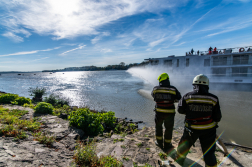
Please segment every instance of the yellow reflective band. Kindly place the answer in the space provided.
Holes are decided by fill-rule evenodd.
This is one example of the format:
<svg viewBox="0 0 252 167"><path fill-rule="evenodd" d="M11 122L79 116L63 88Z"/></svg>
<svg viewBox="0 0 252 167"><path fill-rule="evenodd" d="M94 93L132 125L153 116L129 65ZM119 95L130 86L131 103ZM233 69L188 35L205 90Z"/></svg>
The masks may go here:
<svg viewBox="0 0 252 167"><path fill-rule="evenodd" d="M204 125L192 125L189 127L187 122L186 124L185 122L185 126L190 128L198 130L210 129L216 126L217 124L217 122L212 122L212 123Z"/></svg>
<svg viewBox="0 0 252 167"><path fill-rule="evenodd" d="M165 139L166 144L167 143L171 143L171 140Z"/></svg>
<svg viewBox="0 0 252 167"><path fill-rule="evenodd" d="M190 103L200 103L211 104L215 106L216 104L217 103L213 100L209 99L196 99L192 98L194 99L187 99L185 100L187 104Z"/></svg>
<svg viewBox="0 0 252 167"><path fill-rule="evenodd" d="M175 113L175 109L166 109L156 108L157 113L158 112L169 113Z"/></svg>
<svg viewBox="0 0 252 167"><path fill-rule="evenodd" d="M170 90L158 89L153 91L154 95L156 93L167 93L176 95L176 91Z"/></svg>
<svg viewBox="0 0 252 167"><path fill-rule="evenodd" d="M163 140L163 137L161 136L156 136L156 139L159 140Z"/></svg>
<svg viewBox="0 0 252 167"><path fill-rule="evenodd" d="M217 165L212 166L206 165L204 166L207 167L217 167Z"/></svg>

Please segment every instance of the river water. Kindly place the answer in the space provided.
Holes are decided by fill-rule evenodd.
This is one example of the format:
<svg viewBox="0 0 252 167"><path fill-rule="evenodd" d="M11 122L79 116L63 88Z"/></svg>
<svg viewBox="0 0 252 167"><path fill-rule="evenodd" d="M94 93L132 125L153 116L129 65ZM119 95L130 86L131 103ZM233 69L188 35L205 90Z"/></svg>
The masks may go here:
<svg viewBox="0 0 252 167"><path fill-rule="evenodd" d="M154 114L153 109L155 105L150 93L153 86L159 84L156 79L158 75L153 72L140 72L137 70L132 69L128 71L95 71L73 72L41 73L22 73L19 75L16 73L3 73L0 77L0 91L18 94L21 96L30 97L28 90L31 87L45 87L47 90L47 96L53 93L69 99L70 105L82 107L86 106L99 111L101 110L114 111L116 116L122 118L126 117L135 121L142 121L145 123L140 126L154 126ZM218 133L224 132L223 135L224 139L228 141L247 146L252 146L250 140L252 137L251 129L252 109L252 90L249 89L240 91L232 89L211 89L211 86L209 91L219 97L223 118L219 124ZM178 88L182 95L192 90L191 84L187 85L179 84L177 80L176 82L170 82ZM184 116L177 113L175 119L175 127L183 126Z"/></svg>

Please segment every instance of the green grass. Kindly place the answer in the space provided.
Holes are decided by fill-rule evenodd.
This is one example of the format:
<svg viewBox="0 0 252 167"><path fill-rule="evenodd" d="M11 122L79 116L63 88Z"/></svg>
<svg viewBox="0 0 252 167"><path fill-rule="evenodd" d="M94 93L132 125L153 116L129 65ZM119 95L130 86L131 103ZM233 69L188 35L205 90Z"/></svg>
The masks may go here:
<svg viewBox="0 0 252 167"><path fill-rule="evenodd" d="M161 152L158 154L161 160L163 160L167 159L167 154L162 152Z"/></svg>
<svg viewBox="0 0 252 167"><path fill-rule="evenodd" d="M138 143L136 144L138 147L142 147L144 145L142 143Z"/></svg>
<svg viewBox="0 0 252 167"><path fill-rule="evenodd" d="M121 145L121 148L125 149L127 147L125 145Z"/></svg>
<svg viewBox="0 0 252 167"><path fill-rule="evenodd" d="M35 140L39 141L40 144L44 144L49 147L51 147L53 143L55 140L56 139L52 136L50 136L46 134L41 132L36 132L38 133L34 133L33 135L35 138Z"/></svg>
<svg viewBox="0 0 252 167"><path fill-rule="evenodd" d="M114 167L121 167L123 166L122 162L118 161L117 159L112 156L105 156L98 158L97 154L96 153L96 148L93 142L86 145L78 141L77 142L77 146L75 151L74 158L75 163L79 166L91 166Z"/></svg>
<svg viewBox="0 0 252 167"><path fill-rule="evenodd" d="M116 138L116 139L113 140L113 143L120 142L118 141L122 142L125 140L121 138L121 139Z"/></svg>
<svg viewBox="0 0 252 167"><path fill-rule="evenodd" d="M129 161L129 158L124 156L122 159L126 161Z"/></svg>
<svg viewBox="0 0 252 167"><path fill-rule="evenodd" d="M0 135L2 135L8 137L14 137L17 139L24 139L27 137L25 131L28 131L35 132L39 131L41 123L37 122L33 120L22 120L20 119L23 115L27 113L29 111L17 110L18 109L11 110L3 108L0 105L0 123L3 124L0 128Z"/></svg>

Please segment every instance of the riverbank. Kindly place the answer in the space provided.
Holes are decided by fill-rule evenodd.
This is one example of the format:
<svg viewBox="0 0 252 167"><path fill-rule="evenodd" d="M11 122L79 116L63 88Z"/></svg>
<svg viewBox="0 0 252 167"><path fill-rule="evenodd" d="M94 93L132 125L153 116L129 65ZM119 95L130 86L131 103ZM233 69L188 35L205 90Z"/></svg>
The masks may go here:
<svg viewBox="0 0 252 167"><path fill-rule="evenodd" d="M41 126L42 133L45 133L55 137L56 141L52 143L50 147L47 146L38 142L31 133L27 133L28 137L23 140L12 140L15 138L0 136L0 166L74 166L73 156L76 148L76 140L79 138L84 138L83 143L87 142L90 138L84 139L85 132L79 129L69 127L69 121L52 115L41 115L35 117L33 109L14 105L3 105L3 107L11 110L16 109L29 111L21 118L26 120L35 119L39 122L43 123ZM181 166L172 159L173 155L172 154L167 155L158 147L154 144L155 138L154 127L147 127L133 134L121 135L110 133L110 135L106 134L95 137L96 153L98 157L111 155L124 163L124 167L141 166L161 166L162 162L169 162L170 166ZM226 157L220 149L216 149L216 156L218 160L218 164L222 166L252 166L252 154L250 149L243 149L236 147L226 146L230 155ZM185 162L184 166L189 166L195 163L195 166L204 166L201 149L199 141L197 141L194 148L192 147ZM183 132L182 128L174 129L172 144L176 148Z"/></svg>

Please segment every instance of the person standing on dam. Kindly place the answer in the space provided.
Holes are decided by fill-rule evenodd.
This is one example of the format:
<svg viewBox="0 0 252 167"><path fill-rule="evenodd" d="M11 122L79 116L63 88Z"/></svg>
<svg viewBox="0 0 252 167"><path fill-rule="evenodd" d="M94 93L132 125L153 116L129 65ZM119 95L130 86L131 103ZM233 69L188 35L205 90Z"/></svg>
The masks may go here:
<svg viewBox="0 0 252 167"><path fill-rule="evenodd" d="M183 96L179 102L178 107L178 112L181 114L185 114L185 126L183 136L182 136L177 149L177 163L183 164L186 157L188 153L190 148L196 141L199 138L201 146L204 156L204 160L207 167L217 167L217 163L215 155L215 151L216 147L215 143L216 137L216 128L218 127L217 122L220 121L222 116L221 113L218 97L208 92L209 88L209 80L207 76L200 74L195 77L193 81L193 91L188 93Z"/></svg>
<svg viewBox="0 0 252 167"><path fill-rule="evenodd" d="M173 86L170 85L170 82L169 77L167 73L162 73L158 78L159 82L159 86L155 86L151 94L154 99L156 103L154 111L155 111L155 126L156 140L155 142L157 146L158 146L165 151L168 151L172 146L171 142L174 123L175 110L174 101L177 101L181 99L181 95L179 91ZM163 122L165 127L165 131L164 138L163 137Z"/></svg>

